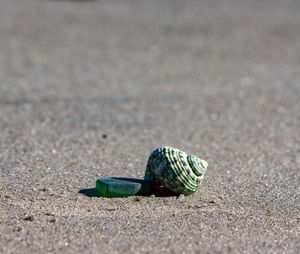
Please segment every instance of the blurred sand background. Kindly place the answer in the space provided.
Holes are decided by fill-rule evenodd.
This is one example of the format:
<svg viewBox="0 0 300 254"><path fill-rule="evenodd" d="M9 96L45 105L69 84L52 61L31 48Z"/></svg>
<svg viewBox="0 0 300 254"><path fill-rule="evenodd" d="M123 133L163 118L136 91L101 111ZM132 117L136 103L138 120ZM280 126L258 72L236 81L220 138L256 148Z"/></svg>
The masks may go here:
<svg viewBox="0 0 300 254"><path fill-rule="evenodd" d="M300 1L294 0L208 0L204 1L130 0L61 1L57 0L0 0L0 253L246 253L297 253L300 248L300 216L299 212L300 170ZM122 199L105 199L94 197L92 189L98 176L117 176L142 178L148 157L153 149L163 145L170 145L195 154L208 161L209 167L201 190L190 197L133 197Z"/></svg>

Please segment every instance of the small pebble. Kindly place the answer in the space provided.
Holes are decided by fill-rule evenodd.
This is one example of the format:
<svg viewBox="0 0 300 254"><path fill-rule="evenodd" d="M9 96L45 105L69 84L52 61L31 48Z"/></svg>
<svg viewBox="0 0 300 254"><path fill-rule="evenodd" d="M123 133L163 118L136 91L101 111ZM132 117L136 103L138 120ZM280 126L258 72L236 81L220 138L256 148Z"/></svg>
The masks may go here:
<svg viewBox="0 0 300 254"><path fill-rule="evenodd" d="M56 221L57 220L53 217L48 221L51 223L55 223Z"/></svg>
<svg viewBox="0 0 300 254"><path fill-rule="evenodd" d="M55 194L55 193L52 188L47 188L45 187L41 189L40 190L46 193L50 196L54 196Z"/></svg>
<svg viewBox="0 0 300 254"><path fill-rule="evenodd" d="M134 197L133 201L136 202L142 201L141 200L141 198L139 197Z"/></svg>
<svg viewBox="0 0 300 254"><path fill-rule="evenodd" d="M181 195L177 196L178 197L176 198L181 200L185 198L185 195L183 194L179 194Z"/></svg>
<svg viewBox="0 0 300 254"><path fill-rule="evenodd" d="M18 225L19 226L17 226L12 230L15 232L21 232L22 231L22 227Z"/></svg>
<svg viewBox="0 0 300 254"><path fill-rule="evenodd" d="M34 216L32 215L28 215L24 217L23 220L28 221L34 221Z"/></svg>
<svg viewBox="0 0 300 254"><path fill-rule="evenodd" d="M3 192L0 192L0 198L4 197L2 198L8 198L8 199L12 197L8 194Z"/></svg>
<svg viewBox="0 0 300 254"><path fill-rule="evenodd" d="M222 201L224 201L224 196L223 195L219 195L218 198Z"/></svg>
<svg viewBox="0 0 300 254"><path fill-rule="evenodd" d="M50 216L54 216L54 214L47 212L46 211L45 215Z"/></svg>

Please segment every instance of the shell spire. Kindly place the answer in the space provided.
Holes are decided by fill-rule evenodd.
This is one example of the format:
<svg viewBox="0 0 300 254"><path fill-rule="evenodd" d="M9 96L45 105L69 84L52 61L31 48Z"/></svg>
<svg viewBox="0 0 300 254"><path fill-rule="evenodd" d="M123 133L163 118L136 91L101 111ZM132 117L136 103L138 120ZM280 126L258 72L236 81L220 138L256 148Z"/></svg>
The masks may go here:
<svg viewBox="0 0 300 254"><path fill-rule="evenodd" d="M188 155L187 158L188 162L194 173L195 174L198 176L201 176L205 174L206 169L208 165L208 163L206 161L199 158L193 155Z"/></svg>

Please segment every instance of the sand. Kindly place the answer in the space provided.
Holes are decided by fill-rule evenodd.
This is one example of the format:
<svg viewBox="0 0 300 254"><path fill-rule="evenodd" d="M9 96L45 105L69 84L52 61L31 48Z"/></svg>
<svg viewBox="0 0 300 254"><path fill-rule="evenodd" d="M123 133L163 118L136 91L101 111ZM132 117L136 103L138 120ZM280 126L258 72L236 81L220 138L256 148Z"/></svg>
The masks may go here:
<svg viewBox="0 0 300 254"><path fill-rule="evenodd" d="M300 248L299 236L300 232L300 115L300 2L287 0L245 1L232 0L212 1L186 1L140 0L100 1L1 0L0 6L0 253L264 253L297 253ZM192 196L138 197L107 199L95 197L94 188L96 178L107 176L142 178L148 157L155 148L165 145L173 146L207 160L209 167L201 189Z"/></svg>

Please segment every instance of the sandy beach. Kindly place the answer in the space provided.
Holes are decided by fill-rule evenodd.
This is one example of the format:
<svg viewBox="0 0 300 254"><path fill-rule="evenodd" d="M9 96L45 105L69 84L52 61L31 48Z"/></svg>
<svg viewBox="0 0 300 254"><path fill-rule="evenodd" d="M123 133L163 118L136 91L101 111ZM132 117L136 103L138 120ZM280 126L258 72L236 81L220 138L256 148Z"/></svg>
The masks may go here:
<svg viewBox="0 0 300 254"><path fill-rule="evenodd" d="M142 0L76 0L1 0L0 7L0 253L281 253L298 253L300 246L300 36L300 1L286 0L247 1L229 0L218 1ZM198 192L189 196L139 196L109 199L97 197L94 189L96 179L107 176L143 178L148 157L154 149L165 144L199 156L209 163L204 181Z"/></svg>

